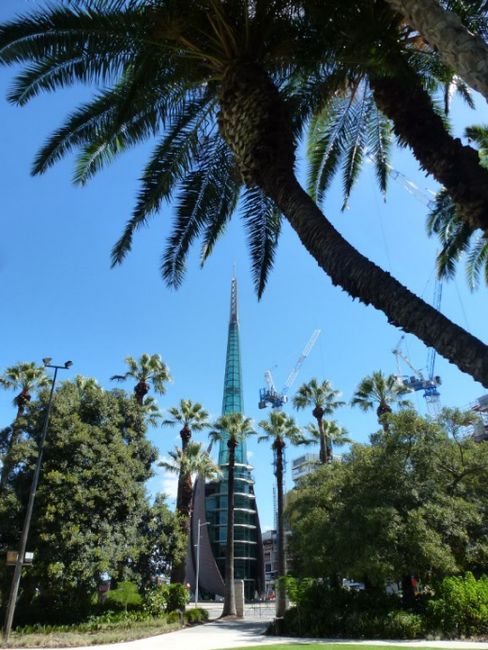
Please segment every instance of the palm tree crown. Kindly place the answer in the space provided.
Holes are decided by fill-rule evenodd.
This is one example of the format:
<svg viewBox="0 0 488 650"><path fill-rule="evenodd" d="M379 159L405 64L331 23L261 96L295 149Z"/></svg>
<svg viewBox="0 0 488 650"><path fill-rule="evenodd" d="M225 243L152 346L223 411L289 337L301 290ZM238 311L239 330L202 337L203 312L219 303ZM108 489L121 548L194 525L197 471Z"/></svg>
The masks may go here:
<svg viewBox="0 0 488 650"><path fill-rule="evenodd" d="M168 368L159 355L157 354L150 355L144 352L138 360L130 356L126 357L125 361L129 368L127 372L121 375L113 375L110 380L121 381L125 381L130 378L137 380L134 390L135 396L139 403L142 407L145 395L149 392L150 384L156 392L160 394L164 394L166 390L166 383L172 380Z"/></svg>
<svg viewBox="0 0 488 650"><path fill-rule="evenodd" d="M351 401L351 406L357 406L366 412L377 406L376 412L379 422L383 423L383 416L392 412L392 405L396 404L401 407L405 407L410 405L409 401L401 398L406 394L412 391L400 383L397 377L391 374L386 376L380 371L376 371L370 376L363 378L357 388Z"/></svg>
<svg viewBox="0 0 488 650"><path fill-rule="evenodd" d="M167 410L172 418L165 419L162 424L165 426L170 426L181 425L180 436L181 435L183 450L191 439L192 431L201 431L211 426L208 420L208 413L199 402L193 402L188 399L182 399L178 407L172 407Z"/></svg>
<svg viewBox="0 0 488 650"><path fill-rule="evenodd" d="M346 429L333 420L323 420L322 427L323 425L323 435L325 436L327 443L327 447L331 461L333 458L333 447L335 446L339 447L351 443L352 441L349 437ZM309 433L314 441L320 441L321 432L319 428L316 424L310 423L305 426L305 430Z"/></svg>
<svg viewBox="0 0 488 650"><path fill-rule="evenodd" d="M332 388L332 384L329 380L325 380L320 383L315 377L308 382L303 384L298 390L293 399L293 405L298 410L302 410L308 407L313 407L312 414L316 420L320 432L320 459L321 463L330 462L332 453L331 449L323 429L323 419L324 415L330 415L338 408L346 403L337 399L341 394L341 392Z"/></svg>
<svg viewBox="0 0 488 650"><path fill-rule="evenodd" d="M17 407L19 416L23 412L24 408L31 399L31 392L35 391L48 385L50 381L46 374L44 366L38 366L33 362L24 362L13 366L7 367L0 379L0 386L8 390L21 391L13 398L13 404Z"/></svg>

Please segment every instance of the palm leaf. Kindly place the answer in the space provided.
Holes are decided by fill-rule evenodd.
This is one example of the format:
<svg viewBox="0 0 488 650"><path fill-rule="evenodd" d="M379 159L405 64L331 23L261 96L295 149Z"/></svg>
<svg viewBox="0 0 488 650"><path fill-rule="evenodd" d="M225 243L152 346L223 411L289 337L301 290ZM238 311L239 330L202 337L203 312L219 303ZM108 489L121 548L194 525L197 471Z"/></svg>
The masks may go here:
<svg viewBox="0 0 488 650"><path fill-rule="evenodd" d="M242 205L242 215L248 234L248 242L251 258L251 265L254 283L258 298L262 296L269 273L272 268L281 228L281 215L271 199L267 197L257 188L244 190Z"/></svg>
<svg viewBox="0 0 488 650"><path fill-rule="evenodd" d="M181 182L176 210L176 219L163 256L161 268L163 277L170 286L179 287L183 278L188 250L207 224L225 223L230 217L238 199L240 186L232 180L232 170L229 166L229 152L228 147L219 134L203 139L195 168Z"/></svg>
<svg viewBox="0 0 488 650"><path fill-rule="evenodd" d="M213 105L209 103L207 95L185 103L181 110L170 121L169 127L164 136L156 148L145 170L142 180L142 187L139 193L137 204L132 217L127 224L122 235L112 250L112 266L120 264L131 249L133 235L136 230L147 223L147 217L158 211L162 202L171 198L180 181L191 171L191 167L198 148L199 137L204 135L205 121L211 113Z"/></svg>

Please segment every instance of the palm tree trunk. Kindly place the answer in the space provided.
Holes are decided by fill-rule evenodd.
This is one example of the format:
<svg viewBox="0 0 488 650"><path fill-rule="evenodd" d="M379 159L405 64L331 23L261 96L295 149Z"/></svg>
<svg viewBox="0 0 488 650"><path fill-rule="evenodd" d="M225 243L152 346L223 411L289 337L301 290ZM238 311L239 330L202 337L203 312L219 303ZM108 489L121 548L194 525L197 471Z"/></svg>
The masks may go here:
<svg viewBox="0 0 488 650"><path fill-rule="evenodd" d="M282 440L277 439L274 446L276 453L276 466L275 473L277 484L277 498L278 556L278 582L276 586L277 601L276 616L279 618L283 617L286 609L286 598L285 591L280 578L284 576L286 571L285 562L285 537L283 511L283 450L285 445Z"/></svg>
<svg viewBox="0 0 488 650"><path fill-rule="evenodd" d="M235 456L236 441L231 438L228 441L229 456L228 461L228 475L227 516L227 534L226 551L225 574L224 603L222 617L229 616L236 616L235 586L234 583L234 478Z"/></svg>
<svg viewBox="0 0 488 650"><path fill-rule="evenodd" d="M193 494L193 488L191 475L180 473L178 480L178 485L176 506L176 510L180 516L179 523L181 531L187 540L189 539L190 529L190 524L191 506ZM184 558L181 562L173 564L170 579L171 583L179 583L183 584L185 580L186 568L186 559Z"/></svg>
<svg viewBox="0 0 488 650"><path fill-rule="evenodd" d="M224 78L222 87L220 124L223 135L234 153L243 177L247 184L261 187L286 217L306 248L331 279L333 284L341 287L351 296L384 312L390 323L414 335L488 388L488 347L419 298L391 276L362 255L339 234L299 184L294 174L294 143L289 116L278 91L272 82L258 66L249 64L232 67Z"/></svg>
<svg viewBox="0 0 488 650"><path fill-rule="evenodd" d="M319 446L320 444L319 454L320 464L327 464L327 453L325 437L323 429L323 418L317 418L317 422L319 431Z"/></svg>
<svg viewBox="0 0 488 650"><path fill-rule="evenodd" d="M376 77L371 73L369 77L375 100L381 111L392 120L394 131L399 140L407 143L423 169L432 174L436 180L444 186L457 206L459 215L466 221L473 230L479 228L488 234L488 171L479 165L479 153L470 146L463 145L459 138L453 138L446 129L442 119L435 111L429 94L423 87L417 75L399 55L395 61L395 76Z"/></svg>
<svg viewBox="0 0 488 650"><path fill-rule="evenodd" d="M385 433L389 433L389 428L388 415L392 413L392 409L385 401L381 401L376 411L377 415L378 422L384 429Z"/></svg>
<svg viewBox="0 0 488 650"><path fill-rule="evenodd" d="M381 269L354 249L331 225L296 180L293 176L284 183L278 179L278 186L271 196L288 219L307 249L330 277L334 285L339 285L353 297L384 312L390 323L414 334L428 346L435 348L438 353L488 387L488 347L411 292L388 273Z"/></svg>
<svg viewBox="0 0 488 650"><path fill-rule="evenodd" d="M437 50L442 61L462 78L469 85L488 99L488 46L479 35L471 33L463 24L460 18L455 12L444 10L436 0L385 0L393 9L404 16L409 24L413 27Z"/></svg>

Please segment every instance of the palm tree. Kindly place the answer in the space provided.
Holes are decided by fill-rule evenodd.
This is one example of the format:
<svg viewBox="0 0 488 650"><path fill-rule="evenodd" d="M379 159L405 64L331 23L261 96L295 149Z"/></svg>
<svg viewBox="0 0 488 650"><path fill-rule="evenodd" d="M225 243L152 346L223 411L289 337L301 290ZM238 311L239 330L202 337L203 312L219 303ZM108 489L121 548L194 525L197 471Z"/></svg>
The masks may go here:
<svg viewBox="0 0 488 650"><path fill-rule="evenodd" d="M182 443L182 448L184 452L191 439L193 431L200 431L211 426L208 420L208 413L199 402L193 402L188 399L181 399L179 407L172 407L167 410L172 417L163 421L163 426L170 426L181 425L180 435Z"/></svg>
<svg viewBox="0 0 488 650"><path fill-rule="evenodd" d="M325 442L327 454L327 462L332 462L333 458L333 447L335 446L340 447L353 441L348 436L347 430L339 425L333 420L322 420L322 426L323 436L326 442ZM311 435L313 440L317 441L321 441L321 433L319 427L314 424L309 424L305 426L305 430Z"/></svg>
<svg viewBox="0 0 488 650"><path fill-rule="evenodd" d="M430 235L437 235L441 248L437 256L437 270L440 278L450 278L454 276L459 259L464 255L466 260L466 277L471 290L478 289L481 275L488 285L488 241L486 237L473 231L467 223L459 216L454 203L449 195L444 189L436 195L435 204L428 217L427 228ZM484 167L488 167L488 130L485 126L475 125L466 129L465 136L476 143L479 147L480 162Z"/></svg>
<svg viewBox="0 0 488 650"><path fill-rule="evenodd" d="M179 407L171 407L168 411L172 417L163 421L163 426L173 426L177 424L182 425L180 432L182 454L185 454L191 441L192 431L200 431L210 426L208 419L208 414L200 403L195 403L190 400L181 399ZM172 582L179 582L183 583L185 578L185 564L182 562L173 566L171 578ZM178 481L177 503L181 500L181 496L187 491L187 477L180 471Z"/></svg>
<svg viewBox="0 0 488 650"><path fill-rule="evenodd" d="M176 509L180 516L179 521L182 531L188 540L193 491L193 476L197 475L205 479L214 479L220 472L218 466L212 461L208 453L202 450L202 444L191 441L187 443L185 450L178 447L169 452L170 461L163 461L158 464L168 471L178 475L178 489L176 505ZM185 560L172 567L171 581L183 583L185 578Z"/></svg>
<svg viewBox="0 0 488 650"><path fill-rule="evenodd" d="M39 174L76 147L81 150L75 179L82 184L121 151L156 134L164 132L142 176L142 185L134 213L113 252L113 264L119 264L131 248L134 233L176 193L176 222L163 257L162 270L166 281L175 287L181 282L188 250L197 237L202 236L202 261L207 258L234 210L242 192L242 211L249 233L257 294L261 295L272 263L280 229L280 213L286 217L309 252L334 282L354 297L383 311L390 322L419 337L426 344L488 387L488 347L453 323L355 250L336 230L300 185L294 171L296 141L310 112L294 113L293 74L306 64L327 59L322 38L310 38L309 14L286 0L259 0L250 4L234 0L203 0L189 4L174 0L143 2L83 0L47 9L4 25L0 31L0 60L4 63L32 62L18 77L9 99L21 105L43 90L51 90L81 81L103 84L104 90L75 112L41 149L33 169ZM402 56L384 75L371 82L376 102L384 112L395 109L395 129L400 138L417 142L416 156L447 186L457 203L466 203L463 217L488 229L488 172L478 166L471 152L452 139L444 143L446 131L441 125L430 140L429 127L418 130L435 115L420 86L409 85L426 104L422 110L410 104L409 112L399 110L405 102L400 81L411 69ZM398 47L397 19L391 19L394 29L380 31L389 52ZM439 161L439 151L447 155L447 162ZM389 86L391 69L398 75Z"/></svg>
<svg viewBox="0 0 488 650"><path fill-rule="evenodd" d="M5 451L0 479L0 494L4 490L10 473L12 469L12 461L11 454L15 447L21 432L19 425L19 421L32 397L32 393L46 386L50 383L43 366L38 366L33 362L24 362L13 366L8 367L0 377L0 386L5 389L10 390L19 391L13 400L13 404L17 409L16 417L11 428L11 434L7 442Z"/></svg>
<svg viewBox="0 0 488 650"><path fill-rule="evenodd" d="M380 142L385 139L382 126L391 120L391 127L401 146L408 144L420 165L446 188L458 207L459 215L473 230L479 228L488 234L488 173L480 166L476 151L451 135L442 116L437 111L431 95L439 86L454 80L452 72L443 66L434 50L411 29L406 28L403 18L382 2L325 3L308 0L307 4L317 30L316 38L325 42L334 52L335 64L324 68L319 76L315 70L306 73L302 83L306 90L307 103L320 123L330 126L328 116L344 93L348 110L339 112L339 130L343 130L346 147L341 150L331 142L326 151L330 166L337 167L339 158L343 158L344 188L346 196L358 173L365 150L374 158L384 159L387 150L370 150L377 139L374 131L380 129ZM380 183L385 184L384 167L379 163ZM325 161L319 169L327 172ZM312 163L317 160L317 154L313 153ZM374 114L377 109L380 115L378 120ZM375 106L371 111L371 98ZM464 97L469 96L464 87ZM367 101L357 101L364 96ZM454 83L461 89L463 84Z"/></svg>
<svg viewBox="0 0 488 650"><path fill-rule="evenodd" d="M481 36L469 30L465 25L458 14L453 11L452 2L450 9L445 9L435 0L385 0L393 9L404 16L408 23L420 33L439 53L440 57L446 65L454 70L473 88L482 94L488 101L488 46ZM472 10L481 9L482 3L472 3Z"/></svg>
<svg viewBox="0 0 488 650"><path fill-rule="evenodd" d="M294 407L298 410L302 410L309 407L313 407L312 414L316 420L319 431L320 450L319 454L321 463L324 464L331 461L331 453L324 429L323 422L324 415L330 415L338 408L346 403L336 399L341 395L340 391L333 389L330 381L326 380L320 383L315 377L308 382L303 384L298 390L293 400Z"/></svg>
<svg viewBox="0 0 488 650"><path fill-rule="evenodd" d="M227 529L225 571L224 601L222 617L231 616L236 616L236 608L234 578L234 481L235 453L237 446L249 436L256 433L252 427L252 420L239 413L231 413L220 417L213 425L210 435L212 442L221 441L226 442L228 449L227 480Z"/></svg>
<svg viewBox="0 0 488 650"><path fill-rule="evenodd" d="M387 417L392 411L392 405L396 404L401 407L406 407L410 405L409 401L401 398L407 393L412 392L399 382L398 378L393 374L386 376L380 371L376 371L370 376L363 378L357 388L351 401L351 406L357 406L366 412L377 406L376 411L379 422L387 433L389 427Z"/></svg>
<svg viewBox="0 0 488 650"><path fill-rule="evenodd" d="M285 562L285 540L283 510L283 500L284 496L283 485L284 466L283 457L287 442L296 445L305 443L306 441L292 417L288 416L283 411L271 410L268 420L259 421L259 427L264 431L265 435L259 437L258 442L271 441L275 459L274 471L277 485L277 515L278 565L277 602L276 617L283 617L286 609L286 596L284 588L279 579L283 577L286 571Z"/></svg>
<svg viewBox="0 0 488 650"><path fill-rule="evenodd" d="M125 374L112 376L110 380L121 381L126 381L129 377L137 380L134 390L136 400L139 405L143 406L145 397L149 391L151 384L156 393L164 394L166 390L165 384L171 380L169 369L158 354L150 355L144 352L138 360L130 356L126 357L125 361L129 368Z"/></svg>

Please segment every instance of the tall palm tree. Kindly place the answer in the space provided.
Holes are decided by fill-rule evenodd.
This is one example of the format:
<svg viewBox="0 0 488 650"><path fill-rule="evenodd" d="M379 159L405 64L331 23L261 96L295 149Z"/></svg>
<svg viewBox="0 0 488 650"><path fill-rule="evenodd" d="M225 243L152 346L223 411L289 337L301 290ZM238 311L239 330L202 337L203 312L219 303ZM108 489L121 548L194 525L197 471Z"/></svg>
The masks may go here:
<svg viewBox="0 0 488 650"><path fill-rule="evenodd" d="M166 390L166 383L172 380L167 366L158 354L150 355L144 352L138 360L130 356L126 357L125 361L129 368L127 372L121 375L113 375L110 380L119 381L125 381L130 378L137 380L134 390L136 400L139 405L143 406L145 397L149 391L151 384L156 393L164 394Z"/></svg>
<svg viewBox="0 0 488 650"><path fill-rule="evenodd" d="M208 414L200 403L196 403L186 399L181 399L179 407L171 407L168 411L172 417L163 421L163 426L170 426L179 425L183 427L180 430L181 444L182 454L185 454L191 441L192 431L200 431L210 426L208 419ZM172 582L183 582L185 578L185 566L184 561L173 566L171 577ZM178 479L177 503L181 500L181 496L187 491L187 477L180 471Z"/></svg>
<svg viewBox="0 0 488 650"><path fill-rule="evenodd" d="M353 441L348 436L347 430L339 425L333 420L322 420L322 431L326 442L327 458L327 462L332 462L333 458L333 447L335 446L340 447ZM317 441L321 441L321 433L319 427L316 425L311 423L305 426L305 430L311 435L313 440Z"/></svg>
<svg viewBox="0 0 488 650"><path fill-rule="evenodd" d="M224 601L222 617L231 616L236 616L236 607L234 577L234 484L235 452L238 445L249 436L256 433L252 426L252 420L239 413L231 413L220 417L213 425L210 434L212 442L221 441L226 442L228 449L227 482L227 529L225 571Z"/></svg>
<svg viewBox="0 0 488 650"><path fill-rule="evenodd" d="M296 141L310 112L309 107L298 115L293 109L293 75L296 70L327 57L326 40L311 37L308 12L285 0L258 0L250 4L235 0L164 1L82 0L24 16L0 28L0 60L5 64L32 62L17 78L9 99L21 105L40 92L88 80L104 86L94 100L77 110L46 144L37 157L33 171L40 174L74 148L81 149L75 179L82 184L121 151L156 134L164 132L142 176L142 185L134 213L113 252L114 265L121 262L132 246L133 234L176 193L176 222L163 257L162 269L165 279L175 287L181 282L188 250L199 235L203 242L202 257L205 261L232 214L242 193L243 214L250 236L255 284L260 295L271 267L280 229L280 213L286 217L308 251L334 282L354 297L383 311L390 322L415 335L488 387L488 347L453 323L355 250L336 230L297 181L294 170ZM425 120L433 121L430 103L420 112L413 106L393 117L399 138L429 142L422 164L440 178L458 202L467 204L462 216L488 226L488 173L454 140L444 147L445 129L429 139L429 128L418 134ZM386 114L407 101L399 96L407 62L401 57L394 67L396 86L390 84L389 70L372 85L375 98ZM393 49L397 41L396 26L391 35L382 27L381 36ZM437 159L439 150L448 157L444 165ZM426 147L414 151L418 157ZM447 184L462 179L452 188Z"/></svg>
<svg viewBox="0 0 488 650"><path fill-rule="evenodd" d="M458 74L473 88L482 94L488 101L488 46L483 37L467 28L458 14L454 12L452 6L472 5L472 10L481 9L484 4L479 2L467 3L450 3L451 7L447 10L437 0L385 0L393 9L403 15L410 25L416 29L439 53L441 59Z"/></svg>
<svg viewBox="0 0 488 650"><path fill-rule="evenodd" d="M169 452L170 460L160 462L159 465L168 471L178 475L178 489L176 505L176 509L179 515L179 523L184 534L188 539L193 493L193 476L197 475L205 479L214 479L220 472L219 467L212 461L208 453L202 449L201 443L189 441L184 449L177 447ZM185 559L172 567L171 581L183 583L185 578Z"/></svg>
<svg viewBox="0 0 488 650"><path fill-rule="evenodd" d="M408 400L402 399L404 395L412 391L399 382L397 377L393 374L386 376L380 371L376 371L370 376L363 378L357 388L351 401L351 406L357 406L366 412L370 410L376 406L376 412L379 424L381 424L386 432L389 427L387 417L392 411L392 405L397 405L401 407L405 407L411 405Z"/></svg>
<svg viewBox="0 0 488 650"><path fill-rule="evenodd" d="M333 389L330 381L324 380L320 384L316 378L312 378L309 382L304 383L298 390L293 399L293 405L298 410L302 410L311 407L313 416L316 420L320 434L319 436L320 450L319 454L321 463L324 464L331 461L331 450L326 437L323 420L324 415L330 415L338 408L346 403L337 399L341 395L340 391Z"/></svg>
<svg viewBox="0 0 488 650"><path fill-rule="evenodd" d="M13 399L13 404L17 410L15 419L11 428L11 434L7 441L0 478L0 493L3 492L12 468L12 460L11 456L21 432L19 425L19 421L32 397L32 393L37 391L49 385L50 381L46 374L44 366L38 366L33 362L24 362L13 366L8 367L0 377L0 387L9 390L19 391Z"/></svg>
<svg viewBox="0 0 488 650"><path fill-rule="evenodd" d="M283 411L272 410L269 414L269 418L259 422L259 426L265 433L258 438L258 442L270 441L275 457L274 471L276 479L277 491L277 516L278 566L277 599L277 606L276 613L277 617L283 617L286 609L286 594L280 580L286 573L285 558L285 541L283 507L284 492L283 488L284 466L284 452L287 442L294 445L304 444L306 441L299 428L292 417L288 416Z"/></svg>

